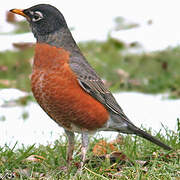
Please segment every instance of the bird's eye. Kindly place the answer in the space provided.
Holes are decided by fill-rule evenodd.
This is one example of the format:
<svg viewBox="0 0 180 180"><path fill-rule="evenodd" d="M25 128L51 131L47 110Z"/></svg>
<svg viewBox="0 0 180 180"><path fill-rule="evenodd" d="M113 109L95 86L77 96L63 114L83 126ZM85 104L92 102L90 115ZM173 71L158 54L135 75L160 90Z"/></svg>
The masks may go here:
<svg viewBox="0 0 180 180"><path fill-rule="evenodd" d="M35 12L34 12L32 20L34 22L36 22L42 19L43 18L43 14L41 12L37 11Z"/></svg>

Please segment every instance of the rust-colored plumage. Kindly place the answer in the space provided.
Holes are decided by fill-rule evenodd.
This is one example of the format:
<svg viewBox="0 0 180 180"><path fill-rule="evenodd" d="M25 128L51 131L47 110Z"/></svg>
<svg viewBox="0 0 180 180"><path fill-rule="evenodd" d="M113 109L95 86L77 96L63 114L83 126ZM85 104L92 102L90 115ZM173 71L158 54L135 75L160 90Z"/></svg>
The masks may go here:
<svg viewBox="0 0 180 180"><path fill-rule="evenodd" d="M69 59L70 53L64 49L60 48L53 47L47 44L41 44L37 43L35 49L35 55L34 60L33 71L31 79L32 83L32 90L35 97L38 102L41 106L48 114L50 116L63 127L70 130L75 126L79 129L95 130L98 128L102 127L109 118L109 114L105 107L88 94L80 87L76 75L72 71L69 66ZM76 96L73 95L76 94Z"/></svg>

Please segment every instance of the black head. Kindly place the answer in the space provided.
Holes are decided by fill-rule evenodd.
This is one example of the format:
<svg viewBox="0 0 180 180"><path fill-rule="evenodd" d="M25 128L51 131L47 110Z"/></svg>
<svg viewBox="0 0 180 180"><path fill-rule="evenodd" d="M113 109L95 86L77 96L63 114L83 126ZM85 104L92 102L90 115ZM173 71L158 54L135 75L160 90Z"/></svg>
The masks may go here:
<svg viewBox="0 0 180 180"><path fill-rule="evenodd" d="M22 10L16 9L12 9L11 12L21 15L27 18L28 22L29 22L32 29L32 31L35 37L47 35L54 32L59 30L64 27L67 27L66 21L60 11L56 8L50 5L46 4L39 4L27 9Z"/></svg>

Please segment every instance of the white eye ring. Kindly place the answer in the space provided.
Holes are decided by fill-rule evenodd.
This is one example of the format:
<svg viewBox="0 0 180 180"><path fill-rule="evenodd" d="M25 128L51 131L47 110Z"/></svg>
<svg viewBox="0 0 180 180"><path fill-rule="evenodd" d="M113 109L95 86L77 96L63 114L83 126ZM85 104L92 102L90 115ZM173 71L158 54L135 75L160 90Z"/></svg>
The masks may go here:
<svg viewBox="0 0 180 180"><path fill-rule="evenodd" d="M35 11L33 15L32 21L35 22L36 22L42 19L43 18L43 14L39 11Z"/></svg>

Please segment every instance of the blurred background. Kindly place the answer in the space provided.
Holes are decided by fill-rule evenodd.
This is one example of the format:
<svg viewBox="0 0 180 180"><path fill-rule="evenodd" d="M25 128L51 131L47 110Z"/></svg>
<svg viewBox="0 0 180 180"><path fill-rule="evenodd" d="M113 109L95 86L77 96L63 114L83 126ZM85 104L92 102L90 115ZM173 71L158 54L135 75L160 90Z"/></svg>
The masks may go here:
<svg viewBox="0 0 180 180"><path fill-rule="evenodd" d="M15 143L27 145L35 143L47 144L52 142L57 139L63 132L62 128L58 127L41 109L37 104L32 96L30 84L31 67L33 60L34 46L35 40L25 19L8 12L12 8L24 9L40 3L47 3L56 6L64 15L75 39L89 62L96 70L102 78L107 86L114 94L117 100L128 116L136 125L151 128L157 132L162 128L162 124L172 130L176 130L177 126L177 120L180 116L180 45L180 13L179 9L180 3L178 0L171 1L155 0L148 1L140 0L126 0L97 1L93 0L89 1L78 0L74 1L70 0L48 0L44 1L26 0L18 0L14 1L6 0L0 7L0 93L0 145L8 144L9 147ZM116 135L116 133L104 133L107 137Z"/></svg>

